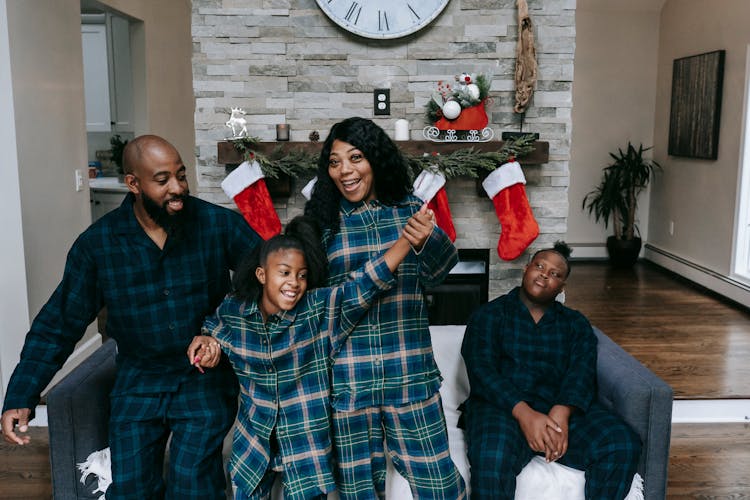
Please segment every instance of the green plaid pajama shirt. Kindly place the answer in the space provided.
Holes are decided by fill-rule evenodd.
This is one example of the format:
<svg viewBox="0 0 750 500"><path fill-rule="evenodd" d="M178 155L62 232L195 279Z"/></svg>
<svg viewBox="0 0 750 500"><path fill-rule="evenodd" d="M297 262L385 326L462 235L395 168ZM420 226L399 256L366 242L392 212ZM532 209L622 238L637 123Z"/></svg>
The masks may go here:
<svg viewBox="0 0 750 500"><path fill-rule="evenodd" d="M438 393L441 377L433 357L423 287L440 284L457 261L457 250L444 232L436 227L419 253L411 252L396 271L397 285L381 296L355 328L336 359L333 368L334 440L340 476L338 482L341 498L375 498L383 495L385 470L383 437L398 456L394 463L410 483L411 489L420 498L442 498L455 500L463 497L465 487L458 471L447 453L448 439ZM329 259L329 285L336 285L357 276L357 269L370 257L388 247L398 238L407 221L424 203L410 194L401 202L389 207L377 201L351 203L342 198L340 231L335 234L327 233L324 237Z"/></svg>

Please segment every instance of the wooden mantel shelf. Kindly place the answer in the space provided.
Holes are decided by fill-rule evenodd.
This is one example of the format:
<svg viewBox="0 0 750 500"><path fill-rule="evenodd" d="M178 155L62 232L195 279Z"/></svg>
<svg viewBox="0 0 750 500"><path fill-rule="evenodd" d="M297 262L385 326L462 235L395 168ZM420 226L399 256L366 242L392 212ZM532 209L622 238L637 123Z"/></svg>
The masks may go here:
<svg viewBox="0 0 750 500"><path fill-rule="evenodd" d="M411 141L397 141L396 143L405 154L418 155L425 153L450 153L457 150L472 148L478 151L485 152L497 151L502 147L503 141L496 141L469 143L465 142L439 143L425 140ZM301 150L311 153L318 153L322 146L322 142L259 142L257 146L257 151L263 154L269 154L278 146L290 150ZM543 141L534 141L535 150L518 160L523 165L539 165L549 162L549 142ZM235 166L243 161L241 154L235 149L231 141L220 141L218 145L218 152L217 159L218 163L228 166Z"/></svg>

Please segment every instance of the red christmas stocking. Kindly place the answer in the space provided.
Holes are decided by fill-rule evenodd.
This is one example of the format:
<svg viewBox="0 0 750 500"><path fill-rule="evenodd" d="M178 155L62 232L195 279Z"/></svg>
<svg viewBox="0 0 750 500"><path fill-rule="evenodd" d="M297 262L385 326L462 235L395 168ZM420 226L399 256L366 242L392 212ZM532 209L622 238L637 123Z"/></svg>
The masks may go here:
<svg viewBox="0 0 750 500"><path fill-rule="evenodd" d="M539 228L528 201L524 186L526 182L519 163L515 161L511 161L502 165L492 172L483 182L483 186L488 195L492 199L494 207L502 228L497 250L501 259L509 261L518 258L530 244L535 240L539 233Z"/></svg>
<svg viewBox="0 0 750 500"><path fill-rule="evenodd" d="M259 163L255 161L251 164L245 160L222 181L221 186L227 196L233 200L248 223L263 239L267 239L281 232L281 224L267 188Z"/></svg>
<svg viewBox="0 0 750 500"><path fill-rule="evenodd" d="M432 172L424 169L414 181L414 194L423 201L428 203L428 208L434 212L436 224L445 232L453 242L456 238L456 234L446 192L444 186L446 181L444 176L439 172Z"/></svg>

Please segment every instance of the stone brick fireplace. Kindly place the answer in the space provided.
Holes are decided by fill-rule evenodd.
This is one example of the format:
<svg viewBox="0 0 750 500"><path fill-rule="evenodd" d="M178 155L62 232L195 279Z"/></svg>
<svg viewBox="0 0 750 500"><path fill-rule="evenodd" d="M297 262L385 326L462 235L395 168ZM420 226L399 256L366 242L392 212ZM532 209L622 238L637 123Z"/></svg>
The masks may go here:
<svg viewBox="0 0 750 500"><path fill-rule="evenodd" d="M491 77L489 120L497 141L503 131L519 131L521 117L513 113L513 73L517 29L515 0L452 0L432 26L406 38L393 40L364 40L347 34L331 23L312 0L193 0L192 26L196 140L197 194L202 198L231 207L233 203L221 192L220 185L227 168L218 158L217 144L230 135L225 123L233 106L245 109L249 134L263 141L275 141L275 124L289 123L292 141L306 142L311 131L317 131L323 140L332 124L352 115L372 118L393 136L395 121L403 117L409 121L412 141L422 140L424 106L438 82L464 72L485 74ZM537 132L548 147L547 161L523 165L528 196L541 234L522 257L511 262L500 261L495 250L501 228L490 199L476 189L475 179L461 178L449 180L446 188L457 234L458 249L489 249L488 294L490 299L516 286L529 252L563 237L567 229L570 138L575 27L575 0L529 0L530 13L534 21L539 75L536 92L524 118L523 131ZM296 179L288 196L273 200L282 223L303 212L305 199L299 192L308 179ZM373 116L373 89L390 88L390 116Z"/></svg>

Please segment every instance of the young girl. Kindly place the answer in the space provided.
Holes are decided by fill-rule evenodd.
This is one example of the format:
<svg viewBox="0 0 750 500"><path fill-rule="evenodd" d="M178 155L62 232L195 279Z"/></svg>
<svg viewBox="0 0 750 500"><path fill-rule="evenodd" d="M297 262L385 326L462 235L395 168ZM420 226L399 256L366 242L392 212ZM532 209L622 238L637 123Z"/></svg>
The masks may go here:
<svg viewBox="0 0 750 500"><path fill-rule="evenodd" d="M336 488L332 472L329 401L331 361L347 336L378 294L395 284L393 272L410 251L410 245L417 247L424 243L433 228L432 214L425 208L409 220L400 237L385 253L373 258L354 274L354 280L333 288L321 288L305 292L324 282L326 260L316 225L309 218L297 217L290 222L284 234L276 236L263 243L258 254L235 277L236 292L225 299L215 314L204 322L204 336L196 336L188 350L188 359L198 367L213 367L219 362L220 349L226 353L239 378L241 389L240 408L230 464L233 480L237 487L236 498L268 498L277 473L282 472L285 498L303 499L324 497Z"/></svg>

